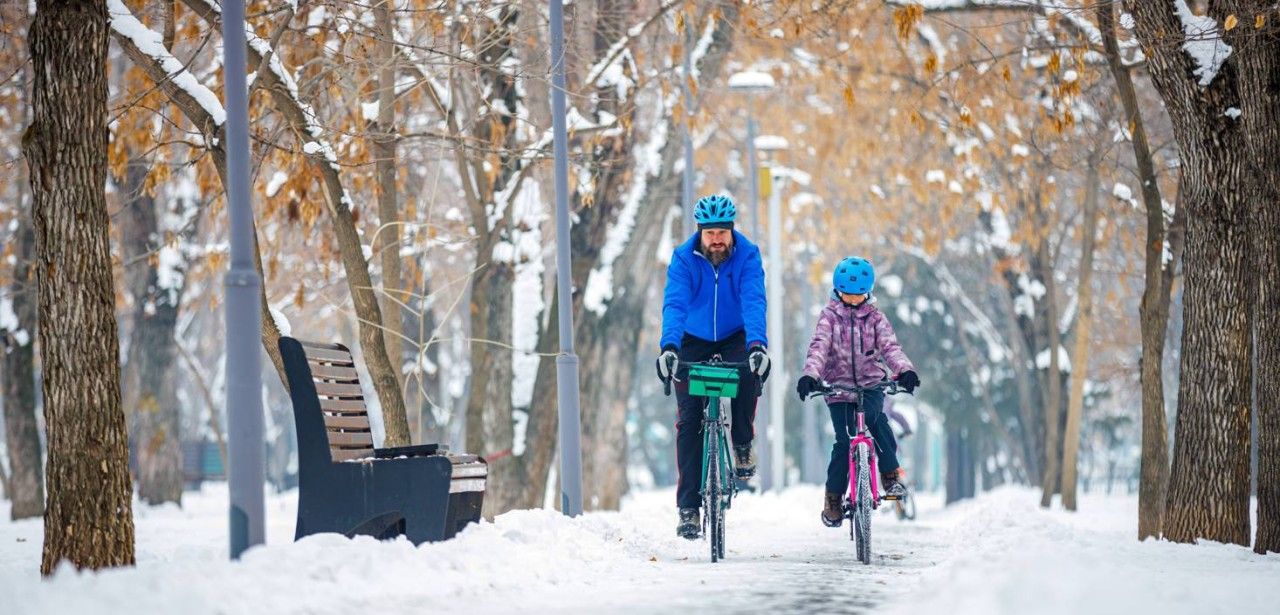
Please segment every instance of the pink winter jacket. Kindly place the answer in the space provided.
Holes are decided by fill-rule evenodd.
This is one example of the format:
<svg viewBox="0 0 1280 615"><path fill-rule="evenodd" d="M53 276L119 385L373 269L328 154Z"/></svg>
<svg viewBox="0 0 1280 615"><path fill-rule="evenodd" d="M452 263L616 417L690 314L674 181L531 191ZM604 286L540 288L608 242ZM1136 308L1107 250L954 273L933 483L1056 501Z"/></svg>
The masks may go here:
<svg viewBox="0 0 1280 615"><path fill-rule="evenodd" d="M834 296L820 315L809 348L803 372L821 381L848 386L869 387L881 381L887 376L894 379L906 371L913 371L914 367L903 351L887 317L868 300L855 309ZM826 398L829 402L852 401L852 395L842 394Z"/></svg>

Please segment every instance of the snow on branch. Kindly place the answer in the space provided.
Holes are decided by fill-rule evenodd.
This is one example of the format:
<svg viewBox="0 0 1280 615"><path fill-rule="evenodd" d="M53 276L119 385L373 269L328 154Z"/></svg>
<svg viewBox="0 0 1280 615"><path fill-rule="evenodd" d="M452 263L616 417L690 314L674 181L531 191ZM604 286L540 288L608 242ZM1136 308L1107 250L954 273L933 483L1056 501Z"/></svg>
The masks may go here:
<svg viewBox="0 0 1280 615"><path fill-rule="evenodd" d="M340 171L335 149L324 137L324 130L313 107L302 100L297 83L291 72L285 67L269 41L257 35L252 25L246 21L244 25L246 40L251 60L258 63L258 70L251 76L261 78L264 64L270 79L283 87L290 103L301 115L303 120L299 136L303 141L303 152L310 156L322 156L334 172ZM221 28L221 6L214 0L183 0L186 4L214 26ZM122 0L108 0L117 3Z"/></svg>
<svg viewBox="0 0 1280 615"><path fill-rule="evenodd" d="M1195 75L1200 77L1198 84L1204 88L1210 85L1233 50L1223 39L1216 20L1209 16L1195 15L1188 6L1185 0L1174 0L1175 10L1181 22L1185 36L1182 48L1196 64Z"/></svg>
<svg viewBox="0 0 1280 615"><path fill-rule="evenodd" d="M128 40L143 54L155 61L158 66L163 69L170 81L188 95L208 114L216 126L221 126L225 121L225 111L218 97L208 88L201 84L182 62L175 58L164 45L162 35L146 27L136 18L122 0L107 0L109 19L112 30L122 37Z"/></svg>
<svg viewBox="0 0 1280 615"><path fill-rule="evenodd" d="M919 6L927 13L976 11L987 10L1029 11L1045 18L1058 18L1063 27L1081 36L1093 47L1102 47L1102 34L1093 22L1084 15L1086 7L1060 0L885 0L886 5L904 7L915 5ZM1120 43L1121 49L1135 49L1135 58L1125 63L1132 65L1143 60L1138 41L1131 39Z"/></svg>
<svg viewBox="0 0 1280 615"><path fill-rule="evenodd" d="M635 226L637 213L647 194L649 182L660 175L662 168L662 151L669 140L669 122L664 119L672 116L681 91L676 87L662 101L655 125L651 131L648 140L635 150L636 162L632 181L623 198L623 205L614 224L607 231L605 244L601 248L598 264L589 274L584 295L584 308L601 317L607 310L608 301L613 298L613 265L622 254L630 240ZM690 61L694 78L699 74L700 63L707 54L714 36L716 20L713 16L707 20L707 24L697 44L691 51Z"/></svg>

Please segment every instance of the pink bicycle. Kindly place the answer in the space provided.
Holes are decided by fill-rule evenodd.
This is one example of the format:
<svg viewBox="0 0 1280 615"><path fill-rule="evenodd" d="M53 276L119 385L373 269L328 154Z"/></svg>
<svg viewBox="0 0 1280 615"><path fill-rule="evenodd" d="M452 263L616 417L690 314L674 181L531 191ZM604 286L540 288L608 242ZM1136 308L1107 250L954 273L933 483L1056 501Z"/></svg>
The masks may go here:
<svg viewBox="0 0 1280 615"><path fill-rule="evenodd" d="M863 392L876 390L888 395L894 395L906 391L893 381L884 381L870 387L860 388L822 382L822 388L812 394L826 397L840 393L854 393L857 431L850 434L849 459L849 490L843 505L844 517L851 519L851 538L856 544L857 558L864 564L870 564L871 544L871 512L879 507L880 500L897 500L897 497L887 494L881 497L875 443L866 425L863 408Z"/></svg>

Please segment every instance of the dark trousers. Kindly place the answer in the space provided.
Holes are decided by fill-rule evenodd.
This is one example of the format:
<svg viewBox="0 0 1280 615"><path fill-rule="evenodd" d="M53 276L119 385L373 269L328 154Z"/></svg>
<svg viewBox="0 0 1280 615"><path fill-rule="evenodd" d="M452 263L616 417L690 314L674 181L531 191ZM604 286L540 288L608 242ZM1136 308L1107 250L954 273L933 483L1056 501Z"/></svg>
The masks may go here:
<svg viewBox="0 0 1280 615"><path fill-rule="evenodd" d="M681 508L698 508L701 504L700 489L704 438L702 429L707 398L689 395L688 385L687 381L675 382L678 410L676 425L676 450L678 474L677 487L677 505ZM743 446L751 443L754 437L753 424L756 412L757 394L756 377L741 369L738 394L731 402L731 438L733 446ZM718 342L711 342L687 335L683 338L680 353L681 362L707 361L717 354L726 362L746 361L745 333L740 332Z"/></svg>
<svg viewBox="0 0 1280 615"><path fill-rule="evenodd" d="M835 437L827 473L826 492L844 494L849 485L849 459L850 433L857 434L856 404L845 402L828 404ZM876 445L877 464L880 474L892 473L900 467L896 454L897 443L887 417L883 411L884 395L880 390L863 392L864 420Z"/></svg>

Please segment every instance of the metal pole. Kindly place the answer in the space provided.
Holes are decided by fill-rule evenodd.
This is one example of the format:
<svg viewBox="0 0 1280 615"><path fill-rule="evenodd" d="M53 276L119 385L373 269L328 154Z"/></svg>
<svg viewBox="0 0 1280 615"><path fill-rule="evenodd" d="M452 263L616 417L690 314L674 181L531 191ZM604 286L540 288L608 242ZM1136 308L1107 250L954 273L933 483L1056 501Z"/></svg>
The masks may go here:
<svg viewBox="0 0 1280 615"><path fill-rule="evenodd" d="M750 177L750 194L752 213L752 222L751 231L754 238L758 241L760 236L759 171L755 142L758 132L758 128L754 118L753 105L748 97L747 151Z"/></svg>
<svg viewBox="0 0 1280 615"><path fill-rule="evenodd" d="M560 455L561 510L569 517L582 514L580 423L578 358L574 351L571 285L571 255L567 176L566 87L564 45L563 0L551 0L550 22L552 65L552 112L554 147L554 184L556 204L557 288L560 352L556 360Z"/></svg>
<svg viewBox="0 0 1280 615"><path fill-rule="evenodd" d="M781 231L781 196L782 180L775 174L770 196L769 213L769 241L768 250L769 266L767 272L768 296L767 316L770 344L777 360L772 363L774 371L770 379L769 399L771 459L771 470L772 484L775 489L781 489L785 483L785 438L783 405L787 391L787 376L785 368L784 351L785 347L783 319L783 307Z"/></svg>
<svg viewBox="0 0 1280 615"><path fill-rule="evenodd" d="M748 93L747 149L751 214L751 235L754 241L760 241L761 234L759 199L760 201L759 168L755 144L757 128L754 118L754 106L751 98L754 94ZM771 447L759 447L760 490L768 490L772 488L772 462ZM770 421L769 403L765 403L764 412L758 414L759 432L765 435L765 443L770 442ZM781 363L781 357L775 357L775 364ZM775 299L778 297L770 292L768 296ZM772 331L769 335L772 341Z"/></svg>
<svg viewBox="0 0 1280 615"><path fill-rule="evenodd" d="M682 82L684 105L684 121L682 125L684 153L684 170L682 176L682 201L685 239L692 236L696 229L693 216L694 194L694 172L693 168L694 150L689 127L692 119L692 95L689 85L692 73L691 49L693 42L691 21L685 20L685 40Z"/></svg>
<svg viewBox="0 0 1280 615"><path fill-rule="evenodd" d="M246 76L246 49L243 0L223 0L224 95L226 102L227 171L228 175L227 206L230 222L230 268L224 278L226 342L225 367L227 392L226 403L228 440L230 557L237 560L246 549L264 543L264 451L260 349L261 316L258 305L261 281L254 267L253 256L254 228L250 192L248 122Z"/></svg>

